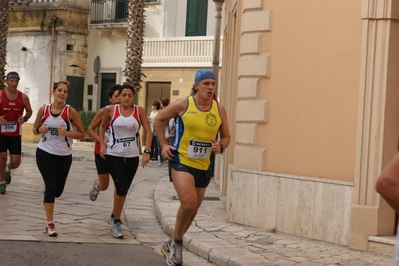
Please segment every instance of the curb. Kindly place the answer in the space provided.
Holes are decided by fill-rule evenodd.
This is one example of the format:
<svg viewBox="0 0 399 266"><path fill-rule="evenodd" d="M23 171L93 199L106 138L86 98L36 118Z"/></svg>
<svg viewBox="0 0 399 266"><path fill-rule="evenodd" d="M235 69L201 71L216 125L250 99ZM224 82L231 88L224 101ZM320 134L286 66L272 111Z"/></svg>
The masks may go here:
<svg viewBox="0 0 399 266"><path fill-rule="evenodd" d="M239 247L247 242L245 240L237 241L237 244L230 243L221 237L216 236L218 233L223 234L235 235L237 233L237 237L234 236L230 239L243 239L239 234L243 231L249 232L248 228L225 222L225 204L223 199L222 199L214 181L213 180L207 190L206 195L219 196L221 201L209 203L203 202L193 223L184 236L183 243L185 249L216 265L232 265L236 266L255 265L264 265L261 263L271 263L266 261L264 257ZM179 201L172 198L176 193L173 186L169 181L169 177L164 177L159 180L154 195L155 212L162 227L164 232L170 236L173 230L176 220L176 212L180 205ZM222 218L215 215L215 213L222 214Z"/></svg>

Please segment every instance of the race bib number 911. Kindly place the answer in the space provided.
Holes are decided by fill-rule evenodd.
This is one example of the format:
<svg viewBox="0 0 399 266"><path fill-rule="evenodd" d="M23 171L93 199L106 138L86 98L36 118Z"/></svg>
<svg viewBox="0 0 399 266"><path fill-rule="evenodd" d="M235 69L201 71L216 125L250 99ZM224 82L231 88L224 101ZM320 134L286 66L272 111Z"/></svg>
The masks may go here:
<svg viewBox="0 0 399 266"><path fill-rule="evenodd" d="M198 159L206 159L210 155L212 144L212 142L205 142L199 141L191 140L189 141L188 150L188 157Z"/></svg>

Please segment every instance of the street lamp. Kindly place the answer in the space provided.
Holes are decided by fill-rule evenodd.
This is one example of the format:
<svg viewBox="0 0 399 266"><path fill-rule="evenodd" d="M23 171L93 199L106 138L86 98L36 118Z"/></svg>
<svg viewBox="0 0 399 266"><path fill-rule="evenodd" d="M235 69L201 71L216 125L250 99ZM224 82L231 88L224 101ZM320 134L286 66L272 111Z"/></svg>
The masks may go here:
<svg viewBox="0 0 399 266"><path fill-rule="evenodd" d="M216 84L215 92L215 96L218 97L218 82L219 78L218 77L219 69L220 61L219 63L220 47L221 23L221 21L222 15L221 15L223 3L226 1L224 0L213 0L215 4L215 9L216 13L215 15L216 21L215 25L214 42L214 49L212 66L212 70L215 76Z"/></svg>

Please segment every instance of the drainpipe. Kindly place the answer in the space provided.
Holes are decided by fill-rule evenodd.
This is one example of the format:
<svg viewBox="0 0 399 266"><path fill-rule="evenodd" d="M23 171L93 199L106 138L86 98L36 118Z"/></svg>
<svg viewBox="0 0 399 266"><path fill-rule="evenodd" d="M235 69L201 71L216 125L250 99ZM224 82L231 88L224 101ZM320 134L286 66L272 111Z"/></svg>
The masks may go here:
<svg viewBox="0 0 399 266"><path fill-rule="evenodd" d="M221 21L222 15L221 15L223 3L226 1L224 0L213 0L215 4L215 9L216 13L215 15L216 21L215 25L214 42L214 49L212 66L212 70L215 76L216 84L215 93L215 95L218 99L218 83L219 79L218 77L219 71L219 67L220 61L219 63L220 45L221 25Z"/></svg>
<svg viewBox="0 0 399 266"><path fill-rule="evenodd" d="M55 26L56 16L54 15L51 16L52 30L51 43L52 43L51 47L50 62L50 77L49 96L49 103L51 103L52 90L53 84L53 62L54 58L55 40Z"/></svg>

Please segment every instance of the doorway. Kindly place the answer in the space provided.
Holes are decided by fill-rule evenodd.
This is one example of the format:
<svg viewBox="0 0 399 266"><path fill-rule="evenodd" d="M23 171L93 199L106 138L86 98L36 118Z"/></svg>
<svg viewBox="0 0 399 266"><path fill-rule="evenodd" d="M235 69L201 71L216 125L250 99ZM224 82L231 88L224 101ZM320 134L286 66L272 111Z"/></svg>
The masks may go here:
<svg viewBox="0 0 399 266"><path fill-rule="evenodd" d="M153 102L156 101L160 101L164 98L166 98L166 97L170 99L171 89L171 83L169 82L147 82L146 85L147 95L146 106L147 116L149 116L151 112L151 107Z"/></svg>
<svg viewBox="0 0 399 266"><path fill-rule="evenodd" d="M70 88L68 96L66 103L70 105L76 109L78 111L83 111L83 105L84 85L84 77L66 76L67 80L70 84Z"/></svg>
<svg viewBox="0 0 399 266"><path fill-rule="evenodd" d="M106 91L111 85L116 84L117 73L101 73L101 87L100 94L101 92L100 101L100 106L99 108L109 105L109 99L107 94Z"/></svg>

